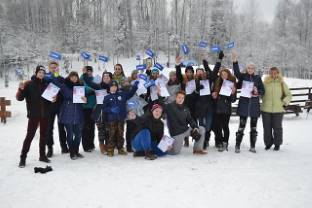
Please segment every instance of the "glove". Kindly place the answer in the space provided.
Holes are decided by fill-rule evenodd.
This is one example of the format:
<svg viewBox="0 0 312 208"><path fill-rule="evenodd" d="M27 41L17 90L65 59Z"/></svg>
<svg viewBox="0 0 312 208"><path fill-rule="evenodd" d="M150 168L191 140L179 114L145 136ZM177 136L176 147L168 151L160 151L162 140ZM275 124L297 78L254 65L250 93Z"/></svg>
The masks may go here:
<svg viewBox="0 0 312 208"><path fill-rule="evenodd" d="M203 61L203 65L206 66L208 66L208 61L204 59Z"/></svg>
<svg viewBox="0 0 312 208"><path fill-rule="evenodd" d="M36 173L40 172L38 173L44 174L53 170L51 166L47 166L44 168L40 167L36 167L34 168L34 172Z"/></svg>
<svg viewBox="0 0 312 208"><path fill-rule="evenodd" d="M116 107L112 107L111 110L111 112L116 114L120 113L120 109L117 105Z"/></svg>
<svg viewBox="0 0 312 208"><path fill-rule="evenodd" d="M191 133L191 137L194 138L192 139L196 141L194 142L198 142L200 140L201 136L201 135L198 131L193 129Z"/></svg>
<svg viewBox="0 0 312 208"><path fill-rule="evenodd" d="M200 90L204 89L204 87L205 86L201 85L199 87Z"/></svg>
<svg viewBox="0 0 312 208"><path fill-rule="evenodd" d="M139 83L139 81L135 81L133 86L137 87Z"/></svg>
<svg viewBox="0 0 312 208"><path fill-rule="evenodd" d="M224 54L222 50L219 52L218 58L221 60L224 58Z"/></svg>

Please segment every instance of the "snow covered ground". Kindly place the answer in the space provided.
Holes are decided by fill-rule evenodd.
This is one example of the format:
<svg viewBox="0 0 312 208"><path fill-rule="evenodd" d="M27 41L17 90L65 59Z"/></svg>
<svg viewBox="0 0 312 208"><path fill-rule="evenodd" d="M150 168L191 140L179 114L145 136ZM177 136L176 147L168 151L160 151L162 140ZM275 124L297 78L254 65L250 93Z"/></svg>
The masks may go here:
<svg viewBox="0 0 312 208"><path fill-rule="evenodd" d="M3 80L0 80L0 95L12 100L12 106L8 107L13 113L6 125L0 124L0 208L39 207L88 207L92 208L111 207L232 207L251 207L255 208L280 207L289 208L296 207L311 207L312 179L311 175L312 171L312 142L310 133L312 125L312 113L306 120L306 113L302 113L298 118L293 115L286 115L284 122L284 144L279 152L265 151L262 136L262 121L259 119L259 135L257 145L257 154L253 154L248 151L249 143L249 127L246 131L241 154L234 154L235 132L238 126L238 118L232 117L230 125L231 132L229 152L218 153L215 148L210 147L207 156L193 156L190 148L184 148L182 154L175 156L168 156L152 161L147 161L142 158L133 158L132 155L109 158L100 154L98 149L91 153L83 153L85 158L74 161L70 160L68 155L62 155L56 137L55 154L51 164L53 171L44 175L32 173L34 167L47 165L38 161L38 133L33 142L27 160L27 166L23 169L17 168L22 143L25 136L27 123L25 106L25 102L17 102L14 97L17 89L17 82L11 82L9 89L3 89ZM312 86L312 81L292 79L287 79L287 83L292 87L305 86Z"/></svg>

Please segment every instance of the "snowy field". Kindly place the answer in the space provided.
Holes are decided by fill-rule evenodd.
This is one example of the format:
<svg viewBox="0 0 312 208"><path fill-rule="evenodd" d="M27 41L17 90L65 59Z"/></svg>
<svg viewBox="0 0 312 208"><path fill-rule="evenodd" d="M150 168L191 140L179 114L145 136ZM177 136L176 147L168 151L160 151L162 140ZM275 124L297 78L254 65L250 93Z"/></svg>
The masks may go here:
<svg viewBox="0 0 312 208"><path fill-rule="evenodd" d="M238 125L238 118L232 116L230 124L231 134L229 152L218 153L214 147L210 147L206 156L192 156L192 148L183 148L182 154L175 156L168 156L152 161L147 161L142 158L134 158L130 155L126 156L115 156L111 158L101 155L98 148L93 153L83 153L85 158L74 161L70 160L68 155L61 155L58 138L55 138L55 154L51 164L53 171L46 174L34 174L33 167L47 165L38 161L38 131L32 145L26 162L26 168L22 169L18 168L19 156L23 140L25 136L27 123L25 102L16 102L15 97L18 82L11 82L8 89L3 88L3 80L0 80L0 96L12 100L12 105L8 109L14 113L5 126L0 123L0 208L7 208L48 207L71 208L88 207L92 208L121 207L125 208L132 207L183 207L241 207L264 208L272 207L295 208L311 207L312 199L312 160L312 138L310 133L312 125L312 112L307 120L304 112L298 117L286 114L284 122L284 144L279 152L265 151L262 136L262 122L260 118L258 125L259 136L257 143L257 154L253 154L248 151L249 145L249 127L246 128L241 154L234 154L235 135ZM287 83L292 87L312 86L312 81L293 79L287 79Z"/></svg>

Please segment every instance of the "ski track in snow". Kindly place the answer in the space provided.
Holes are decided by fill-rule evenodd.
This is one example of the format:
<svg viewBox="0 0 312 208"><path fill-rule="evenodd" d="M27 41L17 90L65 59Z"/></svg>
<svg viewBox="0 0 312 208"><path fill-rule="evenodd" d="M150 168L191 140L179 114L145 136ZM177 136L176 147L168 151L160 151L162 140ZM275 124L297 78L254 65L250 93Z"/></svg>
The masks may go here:
<svg viewBox="0 0 312 208"><path fill-rule="evenodd" d="M312 114L306 120L306 113L302 113L299 118L292 115L286 115L284 121L284 143L279 152L265 151L262 136L262 121L257 122L259 134L256 148L258 154L253 154L248 151L249 145L249 126L245 131L241 154L234 154L235 135L238 125L238 117L232 117L230 124L231 133L230 137L229 152L218 153L211 142L207 156L192 156L192 148L183 148L182 154L175 156L168 156L152 161L147 161L142 158L133 158L132 155L109 158L100 154L98 148L93 153L83 153L85 158L74 161L70 160L68 155L61 154L57 135L55 141L55 154L51 164L53 171L46 174L33 174L33 168L37 166L45 167L46 164L38 161L39 153L37 132L28 155L25 169L17 168L22 143L26 133L27 122L25 102L19 102L14 99L18 83L13 81L8 89L0 89L0 95L12 100L12 105L7 109L13 112L6 125L0 124L0 208L39 207L90 207L94 208L115 207L233 207L285 207L310 207L312 188L311 140ZM312 85L312 81L293 79L287 79L287 83L292 87ZM0 80L0 85L3 86L3 80ZM97 135L95 141L98 147Z"/></svg>

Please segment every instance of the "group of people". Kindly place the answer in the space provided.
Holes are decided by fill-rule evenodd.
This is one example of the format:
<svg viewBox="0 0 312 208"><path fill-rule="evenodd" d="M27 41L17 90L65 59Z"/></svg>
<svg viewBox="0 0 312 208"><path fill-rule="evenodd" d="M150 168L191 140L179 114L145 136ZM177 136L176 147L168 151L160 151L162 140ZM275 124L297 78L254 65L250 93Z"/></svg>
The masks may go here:
<svg viewBox="0 0 312 208"><path fill-rule="evenodd" d="M205 155L209 144L211 132L215 134L215 146L219 152L227 151L230 138L229 123L232 112L232 105L237 99L237 89L243 89L245 82L252 83L251 96L240 96L237 111L239 118L239 125L236 135L235 153L239 153L248 117L250 121L250 152L256 153L257 127L258 118L262 115L265 149L269 150L274 144L274 150L278 151L283 141L283 131L282 124L284 108L290 103L292 97L279 69L275 67L271 67L263 82L261 77L256 74L256 66L252 63L247 65L245 72L240 71L236 53L232 51L233 73L221 64L224 54L220 50L215 66L211 71L207 60L203 59L203 67L183 66L181 62L181 57L177 57L175 71L171 71L168 78L164 77L157 67L150 66L144 71L133 70L130 77L126 77L121 64L115 64L113 73L104 71L100 82L95 82L92 66L85 66L80 77L76 71L71 71L65 79L60 74L59 64L54 61L49 62L47 73L44 66L37 66L34 74L29 81L20 83L16 97L19 101L26 100L28 123L26 137L24 141L20 157L19 167L25 167L27 154L38 127L40 128L39 153L39 160L48 163L53 155L53 131L55 120L57 120L58 134L62 154L68 154L72 160L84 157L79 151L80 143L85 152L92 152L95 148L95 126L97 127L100 153L110 157L114 156L116 148L119 155L126 155L131 151L135 157L143 156L147 159L152 160L167 154L175 155L180 153L183 146L188 147L190 138L194 139L193 154L198 155ZM59 88L58 93L50 102L41 96L51 82ZM73 101L75 86L84 86L85 94L81 98L85 103L78 103ZM159 144L165 136L169 136L173 141L166 150L159 148ZM101 102L97 102L97 90L104 90L108 93ZM222 93L225 82L232 82L229 96ZM159 79L164 80L168 94L164 96ZM209 86L210 93L202 94L204 80ZM142 86L142 74L151 84ZM170 135L164 135L166 124ZM181 71L185 67L184 75ZM126 148L123 147L126 139Z"/></svg>

